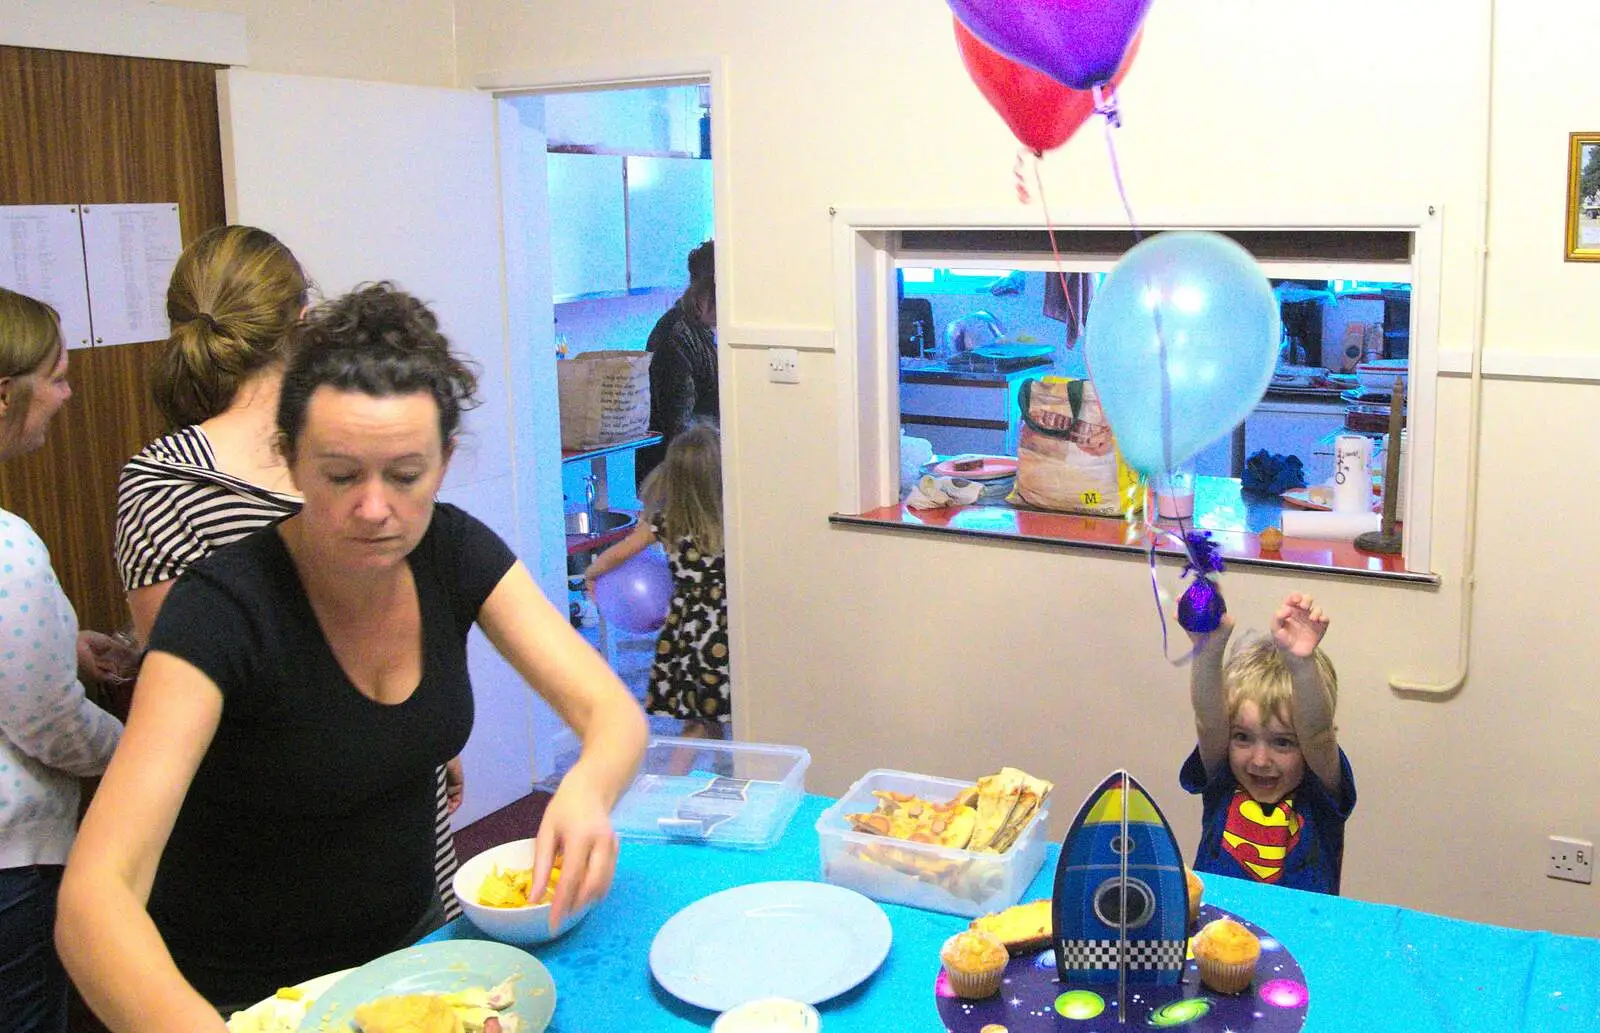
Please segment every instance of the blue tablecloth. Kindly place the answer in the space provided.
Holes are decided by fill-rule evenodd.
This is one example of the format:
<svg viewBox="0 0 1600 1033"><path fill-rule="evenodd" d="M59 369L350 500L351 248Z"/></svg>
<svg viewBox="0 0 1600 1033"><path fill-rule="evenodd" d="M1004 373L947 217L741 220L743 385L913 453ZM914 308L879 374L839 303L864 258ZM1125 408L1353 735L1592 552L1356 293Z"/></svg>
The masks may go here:
<svg viewBox="0 0 1600 1033"><path fill-rule="evenodd" d="M1521 931L1467 922L1393 907L1206 876L1206 900L1264 927L1290 950L1304 971L1312 1002L1305 1032L1443 1031L1451 1033L1593 1033L1600 1030L1600 940ZM551 1031L569 1033L706 1030L716 1015L679 1001L654 983L647 962L652 939L673 913L714 892L756 881L821 878L815 821L832 800L808 795L778 845L765 852L743 852L696 845L624 842L611 893L580 926L560 939L533 950L555 977L559 1001ZM895 940L883 967L857 988L820 1006L824 1033L941 1031L932 985L939 971L938 948L948 936L966 926L967 919L886 904ZM1056 855L1053 848L1024 900L1050 895ZM464 918L432 934L427 940L481 937Z"/></svg>

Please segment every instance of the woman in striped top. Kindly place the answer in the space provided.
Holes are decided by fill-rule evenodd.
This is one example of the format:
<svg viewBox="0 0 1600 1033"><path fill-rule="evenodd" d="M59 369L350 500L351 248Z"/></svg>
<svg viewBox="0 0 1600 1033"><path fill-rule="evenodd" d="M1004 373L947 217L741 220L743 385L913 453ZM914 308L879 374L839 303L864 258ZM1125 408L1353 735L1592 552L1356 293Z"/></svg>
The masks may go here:
<svg viewBox="0 0 1600 1033"><path fill-rule="evenodd" d="M124 466L119 480L116 551L138 642L147 642L162 602L181 573L208 553L300 511L284 460L273 449L276 413L288 341L308 302L309 283L293 254L270 233L253 227L225 226L206 232L179 257L168 289L167 308L172 330L167 350L152 382L156 404L176 431L147 445ZM435 822L435 873L447 917L461 914L451 883L457 866L450 816L462 799L464 780L459 757L438 770Z"/></svg>

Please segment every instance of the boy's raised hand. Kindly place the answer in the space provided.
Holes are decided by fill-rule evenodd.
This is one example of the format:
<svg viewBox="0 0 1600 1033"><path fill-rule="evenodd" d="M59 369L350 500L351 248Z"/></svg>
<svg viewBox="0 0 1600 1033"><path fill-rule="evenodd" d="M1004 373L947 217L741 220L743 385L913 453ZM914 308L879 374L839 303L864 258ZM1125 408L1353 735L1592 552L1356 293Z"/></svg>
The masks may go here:
<svg viewBox="0 0 1600 1033"><path fill-rule="evenodd" d="M1312 656L1331 622L1310 596L1297 593L1288 596L1274 614L1271 623L1271 633L1278 646L1295 656L1304 658Z"/></svg>

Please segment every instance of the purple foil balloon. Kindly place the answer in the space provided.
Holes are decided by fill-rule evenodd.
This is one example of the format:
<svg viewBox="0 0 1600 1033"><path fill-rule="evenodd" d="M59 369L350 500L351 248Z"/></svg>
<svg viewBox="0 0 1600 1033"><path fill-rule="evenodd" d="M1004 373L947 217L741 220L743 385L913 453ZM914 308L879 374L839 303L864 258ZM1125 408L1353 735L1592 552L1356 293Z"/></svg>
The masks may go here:
<svg viewBox="0 0 1600 1033"><path fill-rule="evenodd" d="M1033 68L1074 89L1086 90L1111 80L1153 0L947 0L953 12L974 35L1005 56Z"/></svg>
<svg viewBox="0 0 1600 1033"><path fill-rule="evenodd" d="M1181 627L1194 634L1204 634L1215 631L1227 609L1221 594L1214 582L1208 577L1197 577L1178 602L1178 621Z"/></svg>

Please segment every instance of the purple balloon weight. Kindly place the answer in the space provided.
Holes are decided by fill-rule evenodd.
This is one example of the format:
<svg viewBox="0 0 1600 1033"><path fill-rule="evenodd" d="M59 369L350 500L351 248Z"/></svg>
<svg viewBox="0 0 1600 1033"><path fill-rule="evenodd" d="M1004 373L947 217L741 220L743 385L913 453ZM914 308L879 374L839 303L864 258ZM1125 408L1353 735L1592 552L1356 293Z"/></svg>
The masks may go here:
<svg viewBox="0 0 1600 1033"><path fill-rule="evenodd" d="M1029 66L1074 89L1086 90L1111 80L1153 0L947 0L953 12L969 30L995 50L1014 60Z"/></svg>
<svg viewBox="0 0 1600 1033"><path fill-rule="evenodd" d="M594 595L596 606L600 614L608 623L630 632L643 633L658 631L665 622L673 593L673 581L668 559L660 549L652 547L637 554L595 580Z"/></svg>

